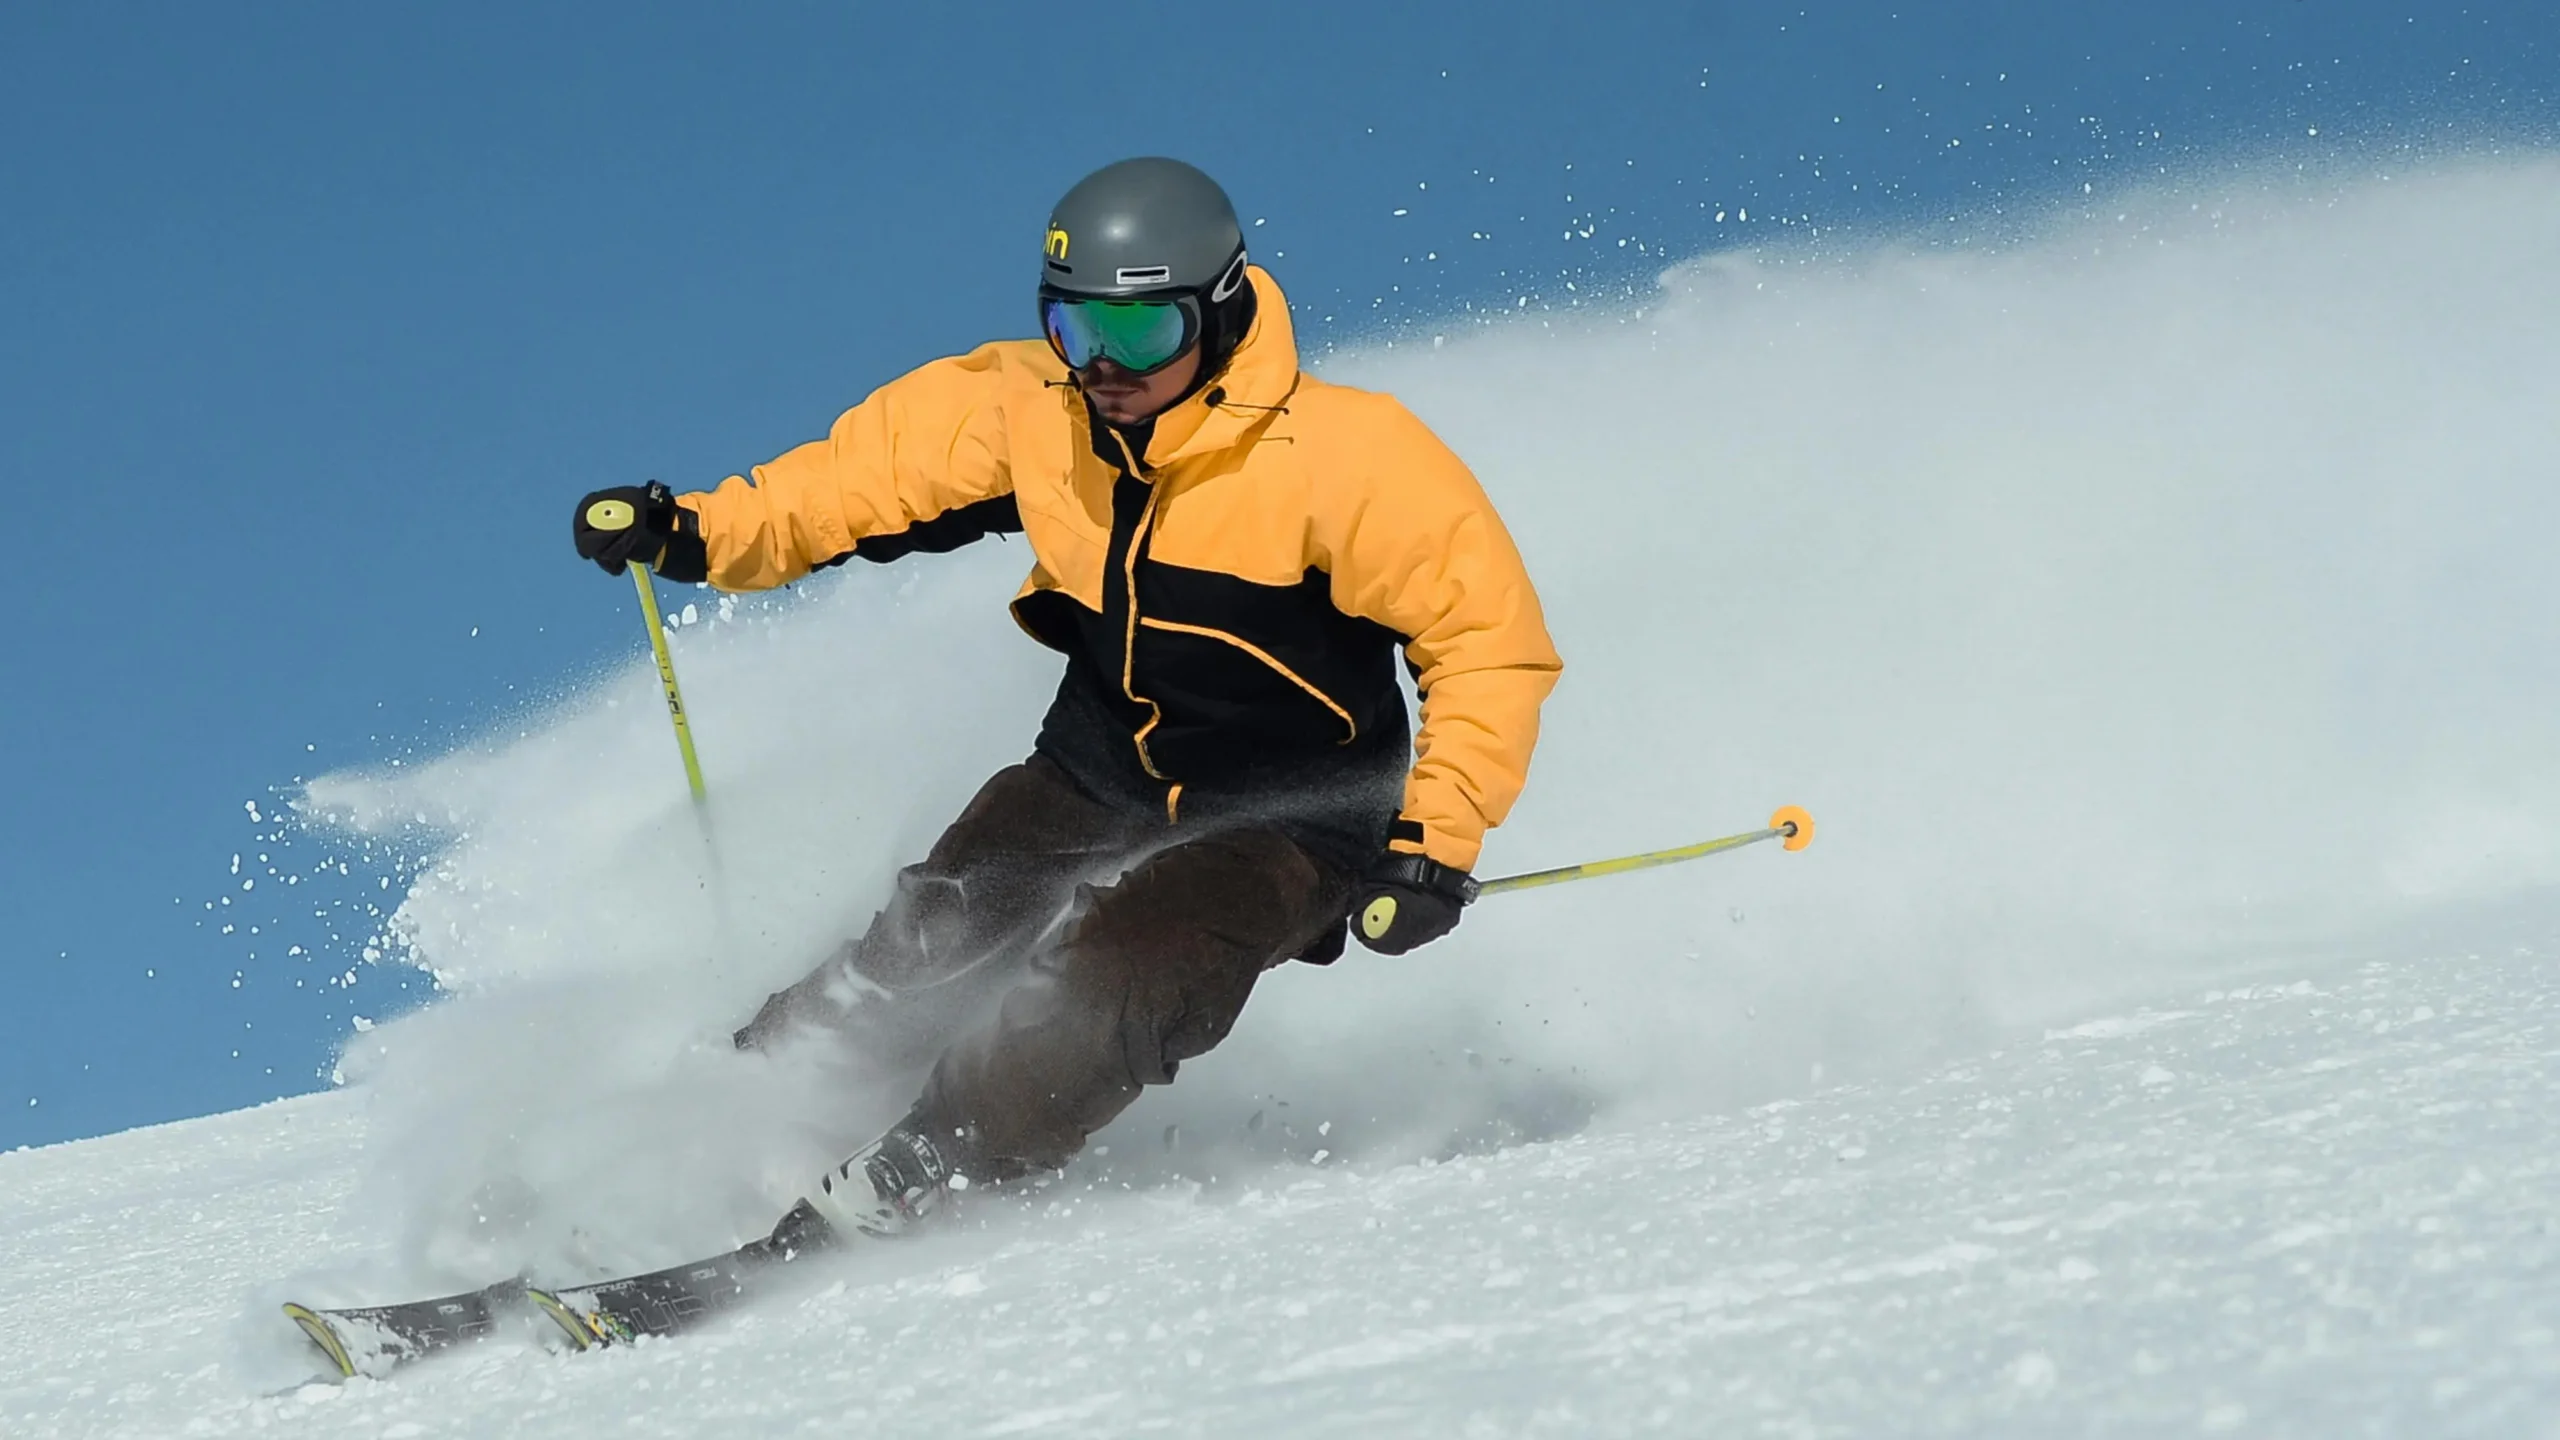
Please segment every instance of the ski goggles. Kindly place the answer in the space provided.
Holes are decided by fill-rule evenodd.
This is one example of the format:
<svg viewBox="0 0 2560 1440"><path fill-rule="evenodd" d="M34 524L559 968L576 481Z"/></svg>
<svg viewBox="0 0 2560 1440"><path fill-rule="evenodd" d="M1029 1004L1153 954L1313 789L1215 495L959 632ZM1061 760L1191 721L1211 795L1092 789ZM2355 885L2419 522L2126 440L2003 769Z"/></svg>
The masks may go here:
<svg viewBox="0 0 2560 1440"><path fill-rule="evenodd" d="M1201 327L1198 303L1188 295L1162 300L1121 300L1076 299L1044 294L1041 305L1044 332L1055 353L1073 370L1081 370L1104 358L1140 376L1161 369L1188 351L1199 338Z"/></svg>

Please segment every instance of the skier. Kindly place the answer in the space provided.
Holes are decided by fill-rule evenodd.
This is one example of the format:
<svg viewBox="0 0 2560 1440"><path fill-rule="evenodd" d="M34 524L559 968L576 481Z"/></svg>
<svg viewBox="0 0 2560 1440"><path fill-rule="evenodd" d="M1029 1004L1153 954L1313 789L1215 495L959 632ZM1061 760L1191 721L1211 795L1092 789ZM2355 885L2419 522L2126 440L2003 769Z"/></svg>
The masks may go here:
<svg viewBox="0 0 2560 1440"><path fill-rule="evenodd" d="M1248 257L1229 197L1208 175L1176 160L1145 157L1095 171L1057 203L1045 233L1038 301L1044 340L1002 341L921 366L842 414L829 434L702 494L623 486L587 495L574 521L577 551L613 574L643 562L668 579L746 591L784 585L824 566L950 550L992 533L1027 535L1035 564L1011 608L1022 629L1067 660L1030 757L989 779L860 936L764 1005L735 1041L760 1050L803 1028L847 1032L884 1064L932 1067L909 1117L830 1174L794 1215L803 1233L896 1233L954 1190L1057 1168L1141 1093L1226 1037L1261 972L1290 958L1326 965L1342 953L1347 916L1369 948L1397 955L1450 932L1471 897L1479 844L1521 793L1545 698L1562 668L1515 545L1469 470L1397 401L1305 375L1280 287ZM1393 675L1400 646L1423 702L1417 737Z"/></svg>

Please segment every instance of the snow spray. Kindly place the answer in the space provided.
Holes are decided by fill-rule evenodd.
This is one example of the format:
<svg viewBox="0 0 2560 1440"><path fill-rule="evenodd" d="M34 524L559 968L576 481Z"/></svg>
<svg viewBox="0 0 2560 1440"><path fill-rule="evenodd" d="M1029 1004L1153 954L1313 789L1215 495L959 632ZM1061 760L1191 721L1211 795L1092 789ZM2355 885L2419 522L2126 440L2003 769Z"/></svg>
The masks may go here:
<svg viewBox="0 0 2560 1440"><path fill-rule="evenodd" d="M2544 552L2560 525L2560 434L2548 421L2560 365L2560 157L2530 153L2349 176L2248 169L2072 201L1998 246L1861 244L1702 255L1613 309L1503 311L1325 362L1328 377L1398 393L1477 467L1523 548L1566 662L1525 798L1486 853L1493 873L1679 840L1683 816L1788 795L1824 816L1825 845L1800 863L1675 868L1507 898L1421 952L1270 971L1232 1037L1095 1139L1094 1173L1229 1182L1287 1163L1366 1164L1759 1102L1819 1084L1876 1079L2108 1005L2266 966L2352 958L2393 927L2435 927L2448 944L2513 905L2548 907L2560 866L2560 572ZM310 802L360 830L448 816L454 834L399 909L400 957L435 973L451 998L359 1037L347 1068L372 1088L379 1203L421 1252L500 1274L544 1246L656 1263L763 1224L831 1151L905 1102L838 1086L820 1065L732 1055L718 1037L859 928L982 777L1027 751L1056 669L1003 615L1024 554L994 542L889 568L858 566L672 630L723 744L710 759L746 929L717 978L696 963L710 923L668 807L589 778L664 746L648 675L635 665L531 729L409 772L323 778Z"/></svg>

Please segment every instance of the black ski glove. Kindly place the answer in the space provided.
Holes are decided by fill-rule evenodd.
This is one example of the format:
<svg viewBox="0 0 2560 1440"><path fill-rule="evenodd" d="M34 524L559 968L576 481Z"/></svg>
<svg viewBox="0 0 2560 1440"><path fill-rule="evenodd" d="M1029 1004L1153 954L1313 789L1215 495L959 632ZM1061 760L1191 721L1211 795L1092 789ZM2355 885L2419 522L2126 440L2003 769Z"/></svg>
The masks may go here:
<svg viewBox="0 0 2560 1440"><path fill-rule="evenodd" d="M707 578L707 553L694 512L678 505L672 492L661 482L646 485L614 487L590 493L579 502L573 521L573 536L578 553L613 575L622 575L630 562L639 560L670 580L694 584Z"/></svg>
<svg viewBox="0 0 2560 1440"><path fill-rule="evenodd" d="M1463 907L1475 898L1478 884L1465 872L1415 854L1388 852L1372 865L1355 894L1350 927L1367 947L1383 954L1400 955L1449 933L1458 923Z"/></svg>

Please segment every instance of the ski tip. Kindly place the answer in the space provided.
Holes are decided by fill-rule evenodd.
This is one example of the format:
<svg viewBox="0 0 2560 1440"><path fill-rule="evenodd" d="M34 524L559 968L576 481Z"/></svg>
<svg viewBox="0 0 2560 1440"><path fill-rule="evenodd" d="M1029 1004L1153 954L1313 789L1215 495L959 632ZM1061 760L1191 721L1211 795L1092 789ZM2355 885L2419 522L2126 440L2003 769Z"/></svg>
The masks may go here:
<svg viewBox="0 0 2560 1440"><path fill-rule="evenodd" d="M326 1319L312 1309L297 1303L287 1302L282 1307L284 1312L334 1365L342 1378L352 1378L359 1372L344 1343Z"/></svg>
<svg viewBox="0 0 2560 1440"><path fill-rule="evenodd" d="M616 1338L594 1319L582 1314L555 1294L537 1287L526 1287L524 1296L564 1333L573 1350L581 1352L611 1343Z"/></svg>
<svg viewBox="0 0 2560 1440"><path fill-rule="evenodd" d="M1812 843L1815 832L1814 820L1803 807L1790 805L1781 807L1771 816L1770 828L1779 832L1783 836L1782 847L1789 851L1801 851Z"/></svg>

